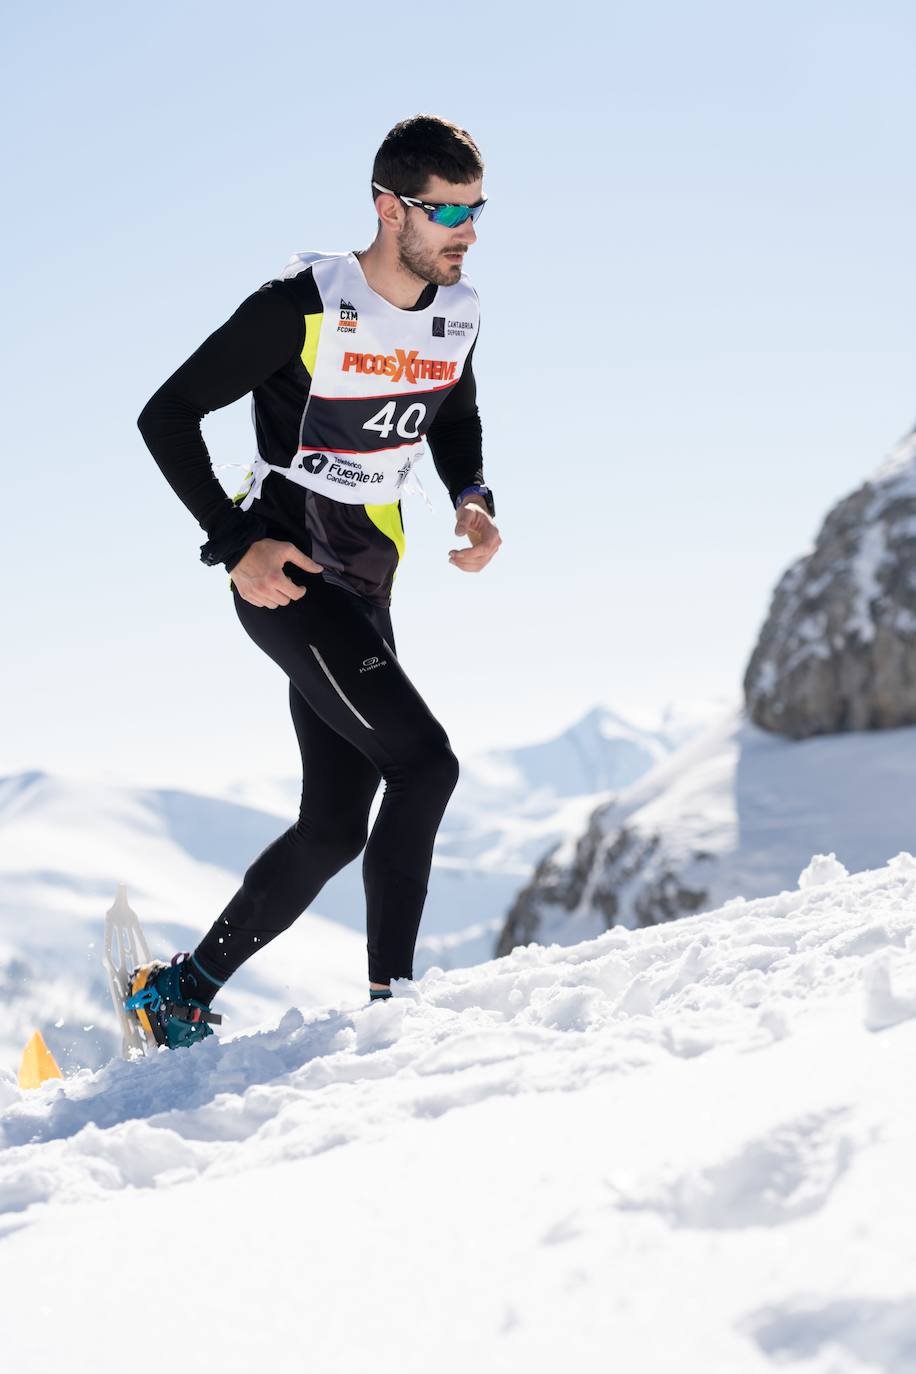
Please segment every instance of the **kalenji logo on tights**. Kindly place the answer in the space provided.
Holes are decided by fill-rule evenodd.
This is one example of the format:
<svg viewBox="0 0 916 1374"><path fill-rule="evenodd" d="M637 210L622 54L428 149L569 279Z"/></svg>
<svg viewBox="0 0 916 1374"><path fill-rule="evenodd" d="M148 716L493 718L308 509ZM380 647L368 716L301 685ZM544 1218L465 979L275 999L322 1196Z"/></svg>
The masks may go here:
<svg viewBox="0 0 916 1374"><path fill-rule="evenodd" d="M413 384L423 380L448 382L454 380L457 374L457 363L453 361L425 359L418 356L418 350L407 351L403 349L396 349L394 355L382 355L344 352L341 370L389 378L394 383L403 380Z"/></svg>

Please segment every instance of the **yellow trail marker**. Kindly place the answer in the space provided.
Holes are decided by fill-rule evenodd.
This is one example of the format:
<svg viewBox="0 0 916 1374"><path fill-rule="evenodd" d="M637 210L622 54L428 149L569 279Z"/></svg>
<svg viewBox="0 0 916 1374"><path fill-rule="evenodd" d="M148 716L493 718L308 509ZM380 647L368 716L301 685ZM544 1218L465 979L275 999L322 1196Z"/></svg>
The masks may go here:
<svg viewBox="0 0 916 1374"><path fill-rule="evenodd" d="M64 1078L52 1053L47 1046L40 1031L36 1030L24 1049L18 1079L20 1088L27 1089L38 1087L43 1081L53 1078Z"/></svg>

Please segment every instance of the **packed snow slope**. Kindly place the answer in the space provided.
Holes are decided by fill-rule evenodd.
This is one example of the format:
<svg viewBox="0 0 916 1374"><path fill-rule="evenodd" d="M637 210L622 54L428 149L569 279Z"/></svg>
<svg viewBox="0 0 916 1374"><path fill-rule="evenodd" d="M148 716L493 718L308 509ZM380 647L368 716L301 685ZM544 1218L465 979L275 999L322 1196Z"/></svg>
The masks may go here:
<svg viewBox="0 0 916 1374"><path fill-rule="evenodd" d="M616 928L571 947L529 945L491 962L395 984L391 1002L290 1008L277 1026L72 1076L21 1094L8 1073L0 1081L0 1288L5 1300L3 1355L16 1374L119 1374L139 1363L235 1373L257 1369L326 1373L369 1367L392 1374L620 1370L625 1374L904 1373L916 1367L916 1257L911 1199L916 1132L916 859L903 852L882 868L850 876L832 856L815 856L793 889L649 928Z"/></svg>

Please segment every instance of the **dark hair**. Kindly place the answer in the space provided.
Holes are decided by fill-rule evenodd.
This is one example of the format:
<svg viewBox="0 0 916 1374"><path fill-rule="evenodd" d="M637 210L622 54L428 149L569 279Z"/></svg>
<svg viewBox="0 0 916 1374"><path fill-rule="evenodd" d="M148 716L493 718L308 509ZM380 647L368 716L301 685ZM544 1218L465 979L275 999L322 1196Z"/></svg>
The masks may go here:
<svg viewBox="0 0 916 1374"><path fill-rule="evenodd" d="M452 184L470 183L483 174L483 163L479 150L469 134L451 122L433 115L417 115L396 124L387 134L376 155L373 166L372 180L402 195L418 196L431 176L435 175ZM379 194L372 188L373 200Z"/></svg>

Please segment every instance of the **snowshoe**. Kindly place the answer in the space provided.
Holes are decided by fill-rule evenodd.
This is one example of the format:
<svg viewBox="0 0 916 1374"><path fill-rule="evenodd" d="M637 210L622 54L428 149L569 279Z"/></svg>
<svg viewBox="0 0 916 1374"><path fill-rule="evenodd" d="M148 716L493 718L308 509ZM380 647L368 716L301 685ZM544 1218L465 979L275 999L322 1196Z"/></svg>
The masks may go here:
<svg viewBox="0 0 916 1374"><path fill-rule="evenodd" d="M133 1014L150 1051L164 1045L170 1049L190 1045L214 1033L211 1024L221 1024L222 1016L212 1012L206 1004L181 995L180 986L181 964L190 956L176 953L169 965L159 960L151 960L134 968L128 982L129 994L123 1004L125 1011Z"/></svg>

